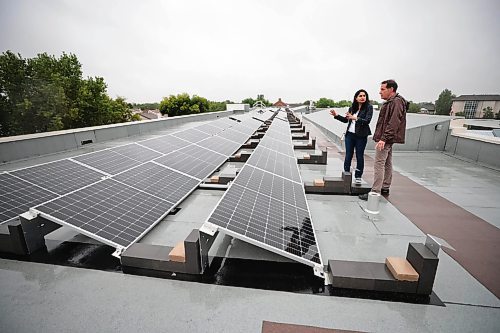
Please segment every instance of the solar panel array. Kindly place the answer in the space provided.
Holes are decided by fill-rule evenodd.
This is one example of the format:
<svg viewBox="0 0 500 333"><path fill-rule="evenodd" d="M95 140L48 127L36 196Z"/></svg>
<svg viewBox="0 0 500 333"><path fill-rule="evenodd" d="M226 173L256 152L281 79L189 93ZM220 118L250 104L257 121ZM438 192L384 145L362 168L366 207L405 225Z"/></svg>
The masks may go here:
<svg viewBox="0 0 500 333"><path fill-rule="evenodd" d="M294 153L288 119L274 119L264 137L208 219L207 224L207 230L213 230L212 225L235 237L298 261L322 269L320 256L299 171Z"/></svg>
<svg viewBox="0 0 500 333"><path fill-rule="evenodd" d="M32 208L42 216L57 223L70 226L91 237L118 248L125 248L140 238L198 186L201 181L208 176L226 160L228 156L237 150L262 123L248 117L246 121L238 122L226 118L179 132L118 147L103 150L11 172L0 174L0 224ZM228 131L233 134L238 132L238 136L218 137Z"/></svg>

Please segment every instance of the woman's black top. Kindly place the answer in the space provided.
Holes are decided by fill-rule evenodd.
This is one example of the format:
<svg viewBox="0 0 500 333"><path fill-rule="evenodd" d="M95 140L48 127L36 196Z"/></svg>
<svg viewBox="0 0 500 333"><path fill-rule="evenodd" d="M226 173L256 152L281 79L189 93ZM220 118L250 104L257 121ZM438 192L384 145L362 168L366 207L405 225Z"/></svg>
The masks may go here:
<svg viewBox="0 0 500 333"><path fill-rule="evenodd" d="M357 115L357 119L355 123L355 134L358 136L362 136L366 137L372 134L369 125L373 115L373 108L371 104L367 104L366 108L362 108ZM340 121L348 124L347 131L351 124L351 120L349 120L343 116L337 114L334 118ZM353 114L352 108L350 107L348 112Z"/></svg>

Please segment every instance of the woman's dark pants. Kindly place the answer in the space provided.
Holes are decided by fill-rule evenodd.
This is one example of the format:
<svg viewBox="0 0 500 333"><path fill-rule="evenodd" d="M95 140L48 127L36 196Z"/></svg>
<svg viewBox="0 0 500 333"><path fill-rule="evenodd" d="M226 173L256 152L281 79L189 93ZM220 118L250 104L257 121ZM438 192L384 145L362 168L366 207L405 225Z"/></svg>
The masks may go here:
<svg viewBox="0 0 500 333"><path fill-rule="evenodd" d="M364 151L367 144L367 137L358 136L348 131L345 136L345 146L346 154L345 152L344 170L349 172L351 167L351 163L355 150L356 152L356 156L357 164L354 176L356 178L361 178L364 168Z"/></svg>

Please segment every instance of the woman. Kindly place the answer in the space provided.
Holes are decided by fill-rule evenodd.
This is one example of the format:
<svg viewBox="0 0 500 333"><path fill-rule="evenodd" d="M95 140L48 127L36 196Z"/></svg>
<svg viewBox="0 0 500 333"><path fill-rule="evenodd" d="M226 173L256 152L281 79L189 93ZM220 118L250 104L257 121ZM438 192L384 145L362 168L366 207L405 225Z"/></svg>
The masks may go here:
<svg viewBox="0 0 500 333"><path fill-rule="evenodd" d="M357 163L355 174L355 183L360 185L364 167L364 152L367 142L367 137L372 134L369 126L373 113L373 108L369 101L368 93L362 88L355 93L352 105L344 116L338 115L334 109L329 112L333 115L335 119L348 124L345 136L345 147L346 151L344 165L344 170L349 172L350 170L352 158L355 150Z"/></svg>

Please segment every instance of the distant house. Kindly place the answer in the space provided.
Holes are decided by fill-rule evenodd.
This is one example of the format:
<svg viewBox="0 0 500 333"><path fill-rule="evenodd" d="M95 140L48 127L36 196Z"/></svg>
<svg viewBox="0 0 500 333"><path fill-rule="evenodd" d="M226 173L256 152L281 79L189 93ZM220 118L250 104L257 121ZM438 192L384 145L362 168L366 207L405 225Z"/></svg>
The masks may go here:
<svg viewBox="0 0 500 333"><path fill-rule="evenodd" d="M494 114L500 113L500 95L461 95L453 99L450 115L455 115L458 113L463 113L465 116L465 118L482 118L484 113L483 109L490 107Z"/></svg>
<svg viewBox="0 0 500 333"><path fill-rule="evenodd" d="M159 109L149 110L133 109L132 112L133 114L137 114L140 116L141 120L149 120L162 118L162 115Z"/></svg>
<svg viewBox="0 0 500 333"><path fill-rule="evenodd" d="M289 105L285 103L281 100L281 98L279 98L279 99L275 104L274 102L273 106L278 107L286 107Z"/></svg>
<svg viewBox="0 0 500 333"><path fill-rule="evenodd" d="M435 114L435 105L432 103L420 103L421 108L419 113L428 114Z"/></svg>

